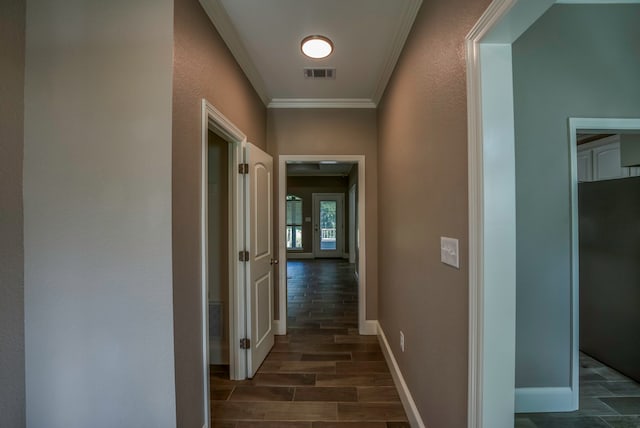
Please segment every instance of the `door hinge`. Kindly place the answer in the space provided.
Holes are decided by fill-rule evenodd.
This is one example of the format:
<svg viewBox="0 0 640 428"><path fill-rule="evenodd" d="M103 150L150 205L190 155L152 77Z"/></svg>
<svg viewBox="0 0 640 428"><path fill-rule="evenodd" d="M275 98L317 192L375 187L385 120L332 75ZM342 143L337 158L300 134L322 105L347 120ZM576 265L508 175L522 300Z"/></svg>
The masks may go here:
<svg viewBox="0 0 640 428"><path fill-rule="evenodd" d="M247 163L242 163L238 164L238 170L239 174L248 174L249 172L249 167Z"/></svg>
<svg viewBox="0 0 640 428"><path fill-rule="evenodd" d="M240 340L240 349L250 349L250 339L246 338Z"/></svg>
<svg viewBox="0 0 640 428"><path fill-rule="evenodd" d="M242 262L248 262L249 260L249 252L245 250L246 251L240 251L239 254L239 260Z"/></svg>

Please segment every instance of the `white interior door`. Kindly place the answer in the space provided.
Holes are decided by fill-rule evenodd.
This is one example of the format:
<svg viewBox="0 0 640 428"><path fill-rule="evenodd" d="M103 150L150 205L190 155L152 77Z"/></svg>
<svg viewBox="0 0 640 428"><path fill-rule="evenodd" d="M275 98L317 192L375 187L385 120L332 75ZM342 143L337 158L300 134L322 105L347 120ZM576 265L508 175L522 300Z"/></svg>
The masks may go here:
<svg viewBox="0 0 640 428"><path fill-rule="evenodd" d="M344 255L344 246L343 242L344 234L344 194L340 193L313 193L313 211L314 257L319 258L342 258Z"/></svg>
<svg viewBox="0 0 640 428"><path fill-rule="evenodd" d="M247 248L249 255L247 266L247 291L246 295L247 303L247 337L250 341L247 357L247 369L249 377L253 377L274 344L273 305L274 295L273 266L275 262L273 255L273 164L272 157L248 142L245 148L245 161L248 165L247 226Z"/></svg>

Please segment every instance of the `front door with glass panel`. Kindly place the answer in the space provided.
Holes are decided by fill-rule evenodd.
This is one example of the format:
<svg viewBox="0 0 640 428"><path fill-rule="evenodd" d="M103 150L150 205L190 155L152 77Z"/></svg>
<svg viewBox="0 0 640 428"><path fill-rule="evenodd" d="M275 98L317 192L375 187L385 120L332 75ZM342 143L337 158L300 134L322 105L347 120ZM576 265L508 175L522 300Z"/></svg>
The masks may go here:
<svg viewBox="0 0 640 428"><path fill-rule="evenodd" d="M344 194L338 193L313 193L313 210L314 256L317 258L342 258L344 254Z"/></svg>

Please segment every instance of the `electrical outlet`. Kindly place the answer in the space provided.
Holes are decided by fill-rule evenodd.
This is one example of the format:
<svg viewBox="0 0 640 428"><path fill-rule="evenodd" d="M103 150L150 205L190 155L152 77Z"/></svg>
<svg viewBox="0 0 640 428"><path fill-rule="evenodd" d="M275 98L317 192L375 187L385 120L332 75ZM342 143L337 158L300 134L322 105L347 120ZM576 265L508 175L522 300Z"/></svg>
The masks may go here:
<svg viewBox="0 0 640 428"><path fill-rule="evenodd" d="M401 330L400 332L400 347L402 352L406 351L405 350L405 341L404 334Z"/></svg>

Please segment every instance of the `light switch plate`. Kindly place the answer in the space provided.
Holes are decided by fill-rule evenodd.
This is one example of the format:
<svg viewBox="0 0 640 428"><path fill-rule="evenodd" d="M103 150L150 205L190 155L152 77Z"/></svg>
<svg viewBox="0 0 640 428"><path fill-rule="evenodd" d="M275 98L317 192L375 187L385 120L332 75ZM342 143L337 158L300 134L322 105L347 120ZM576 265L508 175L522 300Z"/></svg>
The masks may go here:
<svg viewBox="0 0 640 428"><path fill-rule="evenodd" d="M445 237L441 237L441 262L459 269L459 244L458 239L451 238Z"/></svg>

